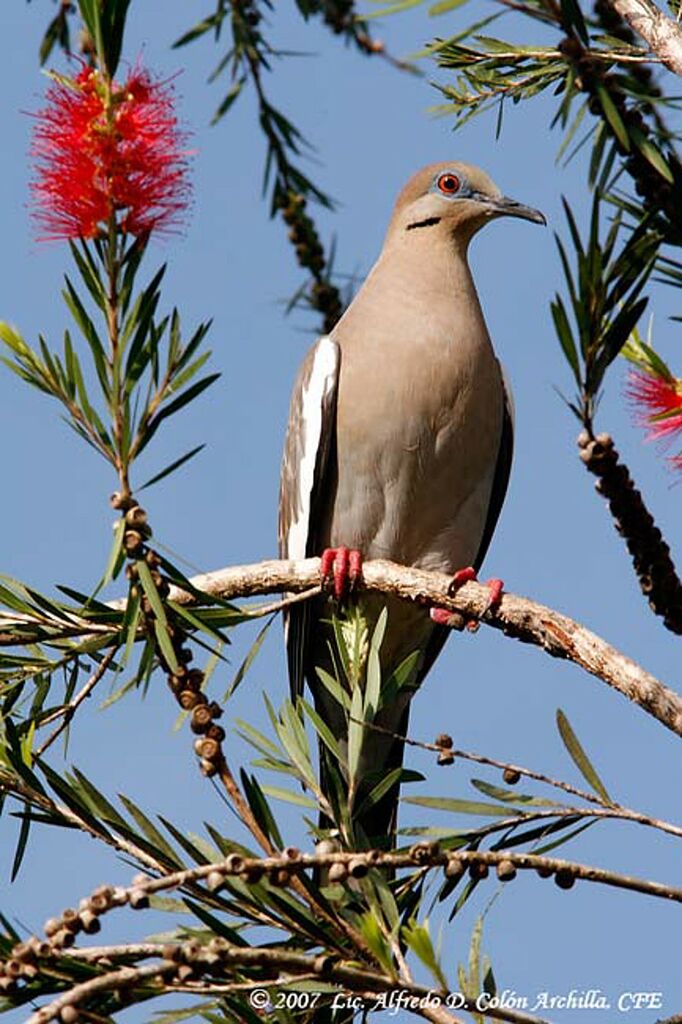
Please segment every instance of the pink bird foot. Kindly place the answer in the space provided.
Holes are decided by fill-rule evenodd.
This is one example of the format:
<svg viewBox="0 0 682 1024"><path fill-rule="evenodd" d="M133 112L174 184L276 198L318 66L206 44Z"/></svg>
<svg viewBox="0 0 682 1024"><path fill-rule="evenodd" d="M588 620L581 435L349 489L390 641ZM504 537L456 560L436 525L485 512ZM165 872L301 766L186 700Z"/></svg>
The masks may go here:
<svg viewBox="0 0 682 1024"><path fill-rule="evenodd" d="M320 570L323 589L332 591L336 599L341 601L347 593L356 589L362 578L362 552L342 546L337 548L327 548L322 552Z"/></svg>
<svg viewBox="0 0 682 1024"><path fill-rule="evenodd" d="M480 623L479 619L466 619L458 613L454 613L447 609L433 606L430 610L430 617L435 623L458 629L466 628L472 632L477 632ZM504 585L502 579L492 578L483 584L488 588L489 598L482 615L490 611L496 611L499 606L503 592ZM467 567L457 571L454 575L448 589L450 595L454 596L465 583L478 580L474 567Z"/></svg>

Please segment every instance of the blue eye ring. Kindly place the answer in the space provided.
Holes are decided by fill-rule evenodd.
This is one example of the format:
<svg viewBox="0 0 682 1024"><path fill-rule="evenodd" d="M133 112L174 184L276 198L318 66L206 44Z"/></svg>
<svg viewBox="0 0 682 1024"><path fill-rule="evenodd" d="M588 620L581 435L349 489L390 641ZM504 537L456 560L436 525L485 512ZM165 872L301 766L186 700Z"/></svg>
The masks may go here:
<svg viewBox="0 0 682 1024"><path fill-rule="evenodd" d="M460 192L462 185L461 178L452 172L448 171L439 175L436 182L436 186L439 192L446 196L453 196Z"/></svg>

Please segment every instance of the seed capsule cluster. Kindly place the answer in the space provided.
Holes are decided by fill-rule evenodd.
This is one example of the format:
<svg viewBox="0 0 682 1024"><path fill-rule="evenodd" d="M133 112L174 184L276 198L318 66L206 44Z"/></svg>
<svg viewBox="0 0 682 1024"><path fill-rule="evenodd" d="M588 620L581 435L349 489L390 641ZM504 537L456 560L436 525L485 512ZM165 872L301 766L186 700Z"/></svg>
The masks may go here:
<svg viewBox="0 0 682 1024"><path fill-rule="evenodd" d="M581 459L589 471L597 477L596 489L607 501L616 528L626 542L642 590L653 612L662 617L667 628L677 634L682 634L682 587L670 555L670 550L645 505L640 492L634 485L626 466L621 463L612 439L608 434L600 434L593 438L585 431L578 438Z"/></svg>
<svg viewBox="0 0 682 1024"><path fill-rule="evenodd" d="M158 647L156 653L167 676L169 686L181 708L190 713L190 728L199 737L194 744L202 773L209 778L215 775L223 759L222 745L226 737L225 730L215 722L222 714L222 708L215 702L210 702L203 691L205 674L201 669L189 667L194 655L187 645L187 634L173 619L167 609L168 631L177 662L176 668L171 668ZM154 609L139 579L138 561L143 560L149 568L152 581L160 597L166 598L170 590L170 583L162 573L160 556L146 543L152 535L147 519L147 514L132 497L124 497L117 493L111 499L112 506L121 511L125 518L123 546L129 561L125 573L130 582L130 597L139 597L148 633L153 636L155 614Z"/></svg>
<svg viewBox="0 0 682 1024"><path fill-rule="evenodd" d="M23 982L31 982L39 973L38 962L69 949L73 946L79 933L91 935L101 931L100 916L113 907L126 905L135 906L134 898L136 888L129 890L103 885L93 891L91 895L81 900L77 908L71 907L65 909L60 916L48 919L44 926L45 939L40 939L35 936L14 946L8 958L0 963L0 993L15 995ZM78 1018L61 1016L63 1021L74 1020ZM137 877L146 880L146 875Z"/></svg>
<svg viewBox="0 0 682 1024"><path fill-rule="evenodd" d="M323 247L313 220L306 212L306 200L304 196L291 190L284 190L275 197L275 205L289 229L289 239L294 247L299 264L310 272L313 278L309 296L310 306L321 313L324 319L324 333L330 333L343 312L343 306L339 290L333 285L325 274L326 262Z"/></svg>

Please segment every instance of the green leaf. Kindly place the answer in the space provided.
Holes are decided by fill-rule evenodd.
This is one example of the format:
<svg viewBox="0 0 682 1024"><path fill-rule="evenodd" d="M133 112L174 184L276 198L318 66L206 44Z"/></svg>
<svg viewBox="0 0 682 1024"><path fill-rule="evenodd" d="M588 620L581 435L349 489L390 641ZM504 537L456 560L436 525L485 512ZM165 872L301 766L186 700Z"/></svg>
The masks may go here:
<svg viewBox="0 0 682 1024"><path fill-rule="evenodd" d="M674 184L674 178L670 167L659 148L646 137L638 128L632 128L631 134L636 146L645 158L669 184Z"/></svg>
<svg viewBox="0 0 682 1024"><path fill-rule="evenodd" d="M320 681L335 700L339 704L348 712L350 712L351 702L349 694L333 676L325 670L320 667L316 667L315 671Z"/></svg>
<svg viewBox="0 0 682 1024"><path fill-rule="evenodd" d="M575 30L583 44L588 45L589 41L589 36L582 11L577 0L560 0L561 6L562 20L568 29L569 26Z"/></svg>
<svg viewBox="0 0 682 1024"><path fill-rule="evenodd" d="M172 672L177 672L178 666L176 655L168 630L168 621L163 603L152 578L150 570L146 562L140 558L135 561L139 580L150 603L155 616L154 621L154 630L162 654Z"/></svg>
<svg viewBox="0 0 682 1024"><path fill-rule="evenodd" d="M558 708L556 716L557 724L561 737L568 752L577 767L587 782L604 802L613 805L613 801L586 754L563 711Z"/></svg>
<svg viewBox="0 0 682 1024"><path fill-rule="evenodd" d="M172 867L177 870L181 869L183 865L177 854L150 820L128 797L119 793L119 798L144 835L156 850L156 856L167 860Z"/></svg>
<svg viewBox="0 0 682 1024"><path fill-rule="evenodd" d="M626 151L630 152L631 147L628 132L614 103L605 86L596 80L596 91L605 116L613 132L617 139Z"/></svg>
<svg viewBox="0 0 682 1024"><path fill-rule="evenodd" d="M143 451L156 432L162 421L177 412L198 396L220 377L220 372L210 375L195 383L173 400L161 408L152 418L146 430L142 441L137 450L138 455Z"/></svg>
<svg viewBox="0 0 682 1024"><path fill-rule="evenodd" d="M193 41L214 28L216 24L215 16L210 16L198 23L191 29L185 33L173 43L173 48L179 48Z"/></svg>
<svg viewBox="0 0 682 1024"><path fill-rule="evenodd" d="M372 789L359 807L354 810L354 817L360 818L380 801L392 787L403 782L418 781L424 781L424 775L401 767L393 769L383 776L380 780Z"/></svg>
<svg viewBox="0 0 682 1024"><path fill-rule="evenodd" d="M563 845L595 824L595 819L592 819L565 833L558 838L550 842L534 848L533 853L537 855L543 855Z"/></svg>
<svg viewBox="0 0 682 1024"><path fill-rule="evenodd" d="M465 4L469 0L439 0L428 8L428 14L431 16L437 16L454 10Z"/></svg>
<svg viewBox="0 0 682 1024"><path fill-rule="evenodd" d="M373 722L380 704L381 690L381 667L379 653L386 629L388 612L385 605L379 616L371 638L367 660L365 689L363 713L363 719L368 722Z"/></svg>
<svg viewBox="0 0 682 1024"><path fill-rule="evenodd" d="M21 826L11 870L10 881L14 882L19 872L24 856L26 849L32 821L32 812L30 806L26 806L25 810L21 814Z"/></svg>
<svg viewBox="0 0 682 1024"><path fill-rule="evenodd" d="M229 637L211 622L211 617L215 615L222 617L225 613L220 609L198 609L192 610L188 607L167 599L167 606L179 617L184 619L196 630L205 634L218 641L219 645L231 644ZM227 661L220 652L214 650L211 657L217 659L213 667L220 660ZM208 676L207 668L204 675Z"/></svg>
<svg viewBox="0 0 682 1024"><path fill-rule="evenodd" d="M479 779L472 779L471 783L474 787L488 796L494 799L505 801L511 803L518 803L531 806L548 807L560 807L565 806L560 802L521 793L517 791L496 786Z"/></svg>
<svg viewBox="0 0 682 1024"><path fill-rule="evenodd" d="M108 402L111 397L111 382L109 376L109 370L104 348L93 322L86 311L68 276L65 276L66 288L62 293L66 303L75 321L88 344L92 354L95 367L102 391Z"/></svg>
<svg viewBox="0 0 682 1024"><path fill-rule="evenodd" d="M319 737L335 758L340 764L344 764L340 747L336 739L331 730L312 706L303 698L299 698L297 702L297 707L302 707L306 715L310 720Z"/></svg>
<svg viewBox="0 0 682 1024"><path fill-rule="evenodd" d="M215 126L225 115L240 95L247 80L246 76L239 76L235 81L219 105L211 119L210 126Z"/></svg>
<svg viewBox="0 0 682 1024"><path fill-rule="evenodd" d="M253 746L267 756L276 758L280 758L282 754L281 749L266 736L247 722L241 719L237 719L235 723L240 731L239 734Z"/></svg>
<svg viewBox="0 0 682 1024"><path fill-rule="evenodd" d="M69 241L71 252L84 282L97 306L103 311L106 309L106 295L104 287L99 277L96 265L93 260L85 242L81 242L83 252L81 252L75 242Z"/></svg>
<svg viewBox="0 0 682 1024"><path fill-rule="evenodd" d="M468 980L472 990L476 994L480 993L481 989L480 963L481 959L481 945L483 925L483 917L481 914L477 919L472 932L468 960Z"/></svg>
<svg viewBox="0 0 682 1024"><path fill-rule="evenodd" d="M243 680L252 664L260 651L263 643L276 615L272 615L258 633L255 639L225 692L223 701L229 700Z"/></svg>
<svg viewBox="0 0 682 1024"><path fill-rule="evenodd" d="M551 311L560 345L572 371L576 382L580 385L581 381L580 368L577 351L564 305L561 297L557 296L555 301L551 303Z"/></svg>
<svg viewBox="0 0 682 1024"><path fill-rule="evenodd" d="M264 794L268 795L287 802L292 803L298 806L314 809L318 806L316 801L303 795L302 793L271 785L263 785L261 788Z"/></svg>
<svg viewBox="0 0 682 1024"><path fill-rule="evenodd" d="M357 784L359 780L359 774L360 760L364 737L363 714L363 697L361 688L357 683L353 691L351 703L350 718L348 725L348 768L350 779Z"/></svg>
<svg viewBox="0 0 682 1024"><path fill-rule="evenodd" d="M153 485L172 473L195 456L205 447L205 443L202 443L171 463L162 470L136 489L137 493Z"/></svg>
<svg viewBox="0 0 682 1024"><path fill-rule="evenodd" d="M390 976L394 977L396 972L390 945L380 926L378 915L370 911L362 915L360 922L360 931L368 947L382 967Z"/></svg>
<svg viewBox="0 0 682 1024"><path fill-rule="evenodd" d="M492 816L508 817L510 813L510 808L487 803L440 797L404 797L401 802L453 813Z"/></svg>
<svg viewBox="0 0 682 1024"><path fill-rule="evenodd" d="M74 778L81 792L80 794L87 802L91 810L117 829L123 829L127 827L126 821L118 811L90 780L78 769L74 767L73 772Z"/></svg>
<svg viewBox="0 0 682 1024"><path fill-rule="evenodd" d="M418 957L436 979L440 988L447 990L449 986L435 951L428 929L428 920L422 925L413 917L401 930L402 937L410 950Z"/></svg>

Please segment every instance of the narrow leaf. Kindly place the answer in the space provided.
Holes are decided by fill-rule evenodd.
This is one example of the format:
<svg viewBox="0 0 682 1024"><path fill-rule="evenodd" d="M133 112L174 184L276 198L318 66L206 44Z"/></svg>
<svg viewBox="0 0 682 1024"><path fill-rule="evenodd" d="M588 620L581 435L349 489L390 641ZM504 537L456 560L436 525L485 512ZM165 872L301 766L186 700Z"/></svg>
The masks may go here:
<svg viewBox="0 0 682 1024"><path fill-rule="evenodd" d="M558 708L556 718L559 732L569 754L584 778L596 793L608 804L614 804L612 800L574 732L566 716L562 710Z"/></svg>

